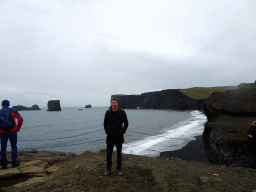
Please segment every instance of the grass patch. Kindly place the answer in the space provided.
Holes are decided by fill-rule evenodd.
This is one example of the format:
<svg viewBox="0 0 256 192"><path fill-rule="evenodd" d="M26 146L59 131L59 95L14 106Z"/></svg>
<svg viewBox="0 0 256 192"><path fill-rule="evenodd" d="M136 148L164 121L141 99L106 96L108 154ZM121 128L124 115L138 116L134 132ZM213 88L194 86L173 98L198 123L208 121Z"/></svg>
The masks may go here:
<svg viewBox="0 0 256 192"><path fill-rule="evenodd" d="M235 173L240 173L241 172L240 168L236 167L231 167L227 168L227 170Z"/></svg>
<svg viewBox="0 0 256 192"><path fill-rule="evenodd" d="M205 99L209 97L214 92L225 92L227 90L231 90L236 89L239 87L237 86L223 86L221 87L195 87L187 89L179 89L181 93L183 93L185 95L194 99Z"/></svg>
<svg viewBox="0 0 256 192"><path fill-rule="evenodd" d="M193 164L202 164L200 162L196 161L192 161Z"/></svg>
<svg viewBox="0 0 256 192"><path fill-rule="evenodd" d="M80 155L83 155L95 153L89 150L87 150L85 151Z"/></svg>
<svg viewBox="0 0 256 192"><path fill-rule="evenodd" d="M103 153L107 152L107 149L105 148L101 148L99 151L99 153Z"/></svg>

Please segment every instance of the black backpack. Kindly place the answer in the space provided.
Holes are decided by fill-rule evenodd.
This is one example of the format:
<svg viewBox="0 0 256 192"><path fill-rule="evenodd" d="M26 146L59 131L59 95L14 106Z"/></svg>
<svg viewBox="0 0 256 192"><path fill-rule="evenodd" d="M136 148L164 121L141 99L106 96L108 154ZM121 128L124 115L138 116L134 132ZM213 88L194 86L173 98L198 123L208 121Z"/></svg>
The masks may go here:
<svg viewBox="0 0 256 192"><path fill-rule="evenodd" d="M9 108L2 108L4 109L0 110L0 129L4 131L8 131L14 128L15 127L15 123L12 116L11 111L11 109Z"/></svg>

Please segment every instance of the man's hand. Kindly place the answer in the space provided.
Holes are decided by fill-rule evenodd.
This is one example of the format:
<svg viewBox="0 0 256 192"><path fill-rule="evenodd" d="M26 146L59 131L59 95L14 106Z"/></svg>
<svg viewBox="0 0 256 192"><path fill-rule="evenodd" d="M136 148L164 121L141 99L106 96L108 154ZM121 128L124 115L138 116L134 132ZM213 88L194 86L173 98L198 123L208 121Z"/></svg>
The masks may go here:
<svg viewBox="0 0 256 192"><path fill-rule="evenodd" d="M249 138L253 138L253 136L249 134L248 136Z"/></svg>

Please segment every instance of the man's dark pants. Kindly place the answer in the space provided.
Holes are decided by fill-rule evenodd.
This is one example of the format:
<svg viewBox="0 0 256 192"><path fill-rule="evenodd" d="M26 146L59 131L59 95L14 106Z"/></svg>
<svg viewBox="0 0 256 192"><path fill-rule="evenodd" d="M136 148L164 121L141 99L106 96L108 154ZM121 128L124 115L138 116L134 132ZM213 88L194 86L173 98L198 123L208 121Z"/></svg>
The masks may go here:
<svg viewBox="0 0 256 192"><path fill-rule="evenodd" d="M6 165L7 163L6 155L6 151L8 139L10 140L12 151L12 163L15 164L17 163L17 131L12 132L4 133L0 134L1 142L1 161L2 165Z"/></svg>
<svg viewBox="0 0 256 192"><path fill-rule="evenodd" d="M111 170L112 166L112 156L114 145L110 144L107 144L107 169ZM121 169L122 165L122 144L118 144L116 145L117 151L117 169Z"/></svg>

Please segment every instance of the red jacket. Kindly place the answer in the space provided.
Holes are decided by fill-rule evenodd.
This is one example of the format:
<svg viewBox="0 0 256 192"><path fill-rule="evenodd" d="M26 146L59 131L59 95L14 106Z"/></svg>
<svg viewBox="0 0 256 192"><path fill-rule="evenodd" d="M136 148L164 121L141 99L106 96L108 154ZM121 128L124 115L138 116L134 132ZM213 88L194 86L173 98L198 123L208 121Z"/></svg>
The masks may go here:
<svg viewBox="0 0 256 192"><path fill-rule="evenodd" d="M0 129L0 134L3 133L18 131L19 131L20 127L21 128L23 121L23 119L20 115L16 109L11 108L11 113L15 123L15 127L9 131L4 131ZM16 120L16 118L18 120L18 124Z"/></svg>

